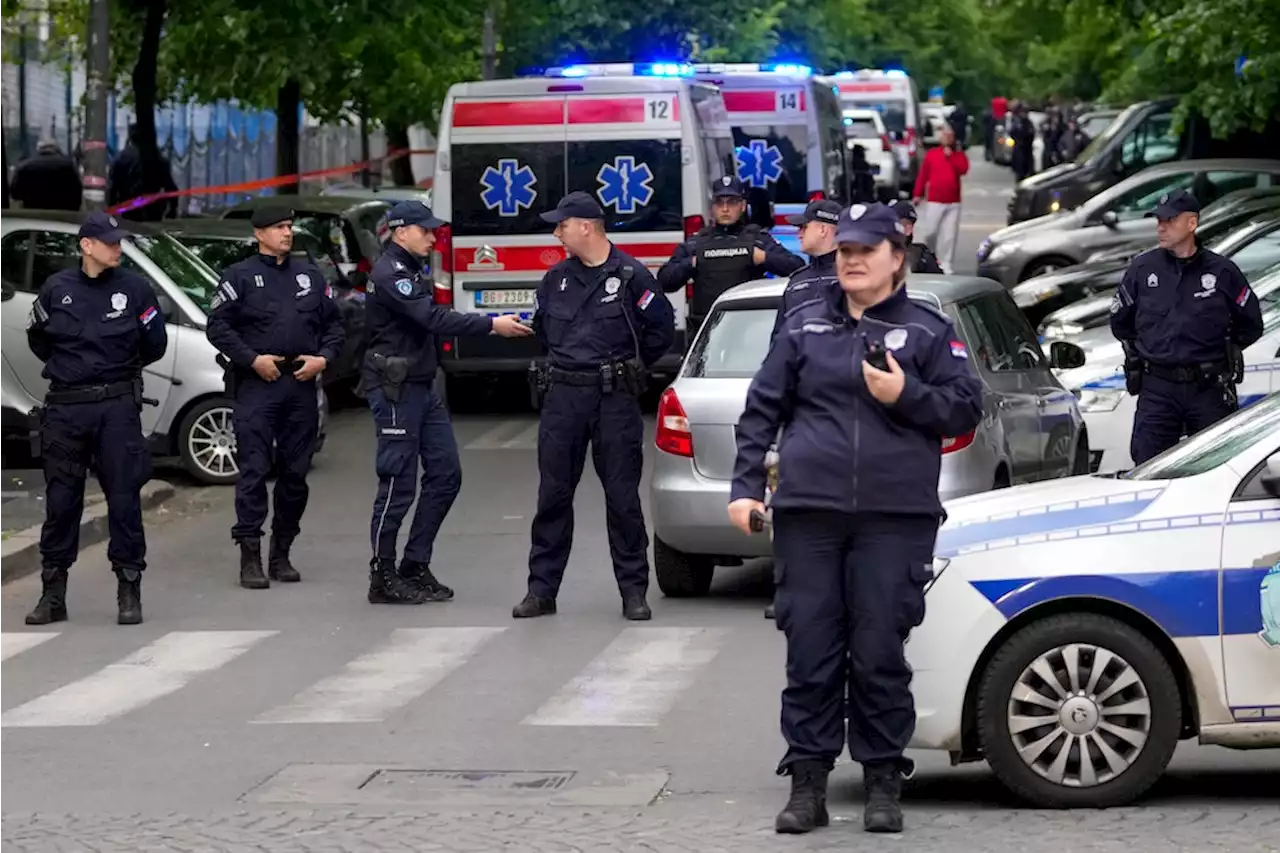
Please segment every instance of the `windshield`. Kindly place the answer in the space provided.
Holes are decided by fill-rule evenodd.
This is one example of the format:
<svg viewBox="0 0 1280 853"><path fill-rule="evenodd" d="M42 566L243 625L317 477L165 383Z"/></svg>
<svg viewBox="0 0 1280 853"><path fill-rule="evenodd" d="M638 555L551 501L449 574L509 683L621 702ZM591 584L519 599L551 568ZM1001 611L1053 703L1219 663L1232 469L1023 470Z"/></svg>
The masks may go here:
<svg viewBox="0 0 1280 853"><path fill-rule="evenodd" d="M749 379L755 376L767 353L777 312L776 302L761 301L744 301L741 305L718 310L709 317L688 358L684 376L696 378L738 378Z"/></svg>
<svg viewBox="0 0 1280 853"><path fill-rule="evenodd" d="M1175 447L1122 475L1122 479L1145 480L1176 479L1198 475L1214 469L1263 441L1270 441L1274 449L1280 446L1280 393L1272 395L1188 439Z"/></svg>
<svg viewBox="0 0 1280 853"><path fill-rule="evenodd" d="M167 235L133 235L133 243L187 295L207 314L218 282L217 274L197 256L176 240Z"/></svg>
<svg viewBox="0 0 1280 853"><path fill-rule="evenodd" d="M881 134L875 120L869 117L848 117L846 120L847 136L851 138L864 138L879 139Z"/></svg>
<svg viewBox="0 0 1280 853"><path fill-rule="evenodd" d="M1122 111L1107 128L1090 142L1077 158L1077 163L1086 164L1106 146L1110 139L1117 135L1121 128L1125 126L1130 117L1141 108L1142 104L1134 104Z"/></svg>
<svg viewBox="0 0 1280 853"><path fill-rule="evenodd" d="M898 100L879 102L869 102L861 100L846 99L846 105L852 105L862 109L870 109L880 113L883 122L888 132L899 134L905 132L907 125L907 105L905 101Z"/></svg>

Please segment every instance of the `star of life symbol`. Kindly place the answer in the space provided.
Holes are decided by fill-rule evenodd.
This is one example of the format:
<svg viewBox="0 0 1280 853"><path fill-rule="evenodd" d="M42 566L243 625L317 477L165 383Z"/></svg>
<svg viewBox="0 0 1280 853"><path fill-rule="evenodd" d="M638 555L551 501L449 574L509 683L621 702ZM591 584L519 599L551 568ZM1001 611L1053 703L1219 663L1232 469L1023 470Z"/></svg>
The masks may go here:
<svg viewBox="0 0 1280 853"><path fill-rule="evenodd" d="M637 209L649 203L654 193L653 189L650 185L654 176L649 166L642 162L637 164L635 157L630 155L616 156L612 164L604 163L598 172L596 178L600 185L597 195L604 206L612 206L618 214L627 215L635 213Z"/></svg>
<svg viewBox="0 0 1280 853"><path fill-rule="evenodd" d="M782 175L782 156L777 146L768 144L767 140L754 139L745 146L738 147L735 152L738 177L743 183L756 188L763 188L779 180Z"/></svg>
<svg viewBox="0 0 1280 853"><path fill-rule="evenodd" d="M516 158L498 160L497 169L492 166L486 168L480 179L480 185L485 189L481 194L481 200L489 210L496 210L501 217L513 217L518 215L521 209L529 208L537 198L537 192L534 187L538 180L528 165L521 166Z"/></svg>

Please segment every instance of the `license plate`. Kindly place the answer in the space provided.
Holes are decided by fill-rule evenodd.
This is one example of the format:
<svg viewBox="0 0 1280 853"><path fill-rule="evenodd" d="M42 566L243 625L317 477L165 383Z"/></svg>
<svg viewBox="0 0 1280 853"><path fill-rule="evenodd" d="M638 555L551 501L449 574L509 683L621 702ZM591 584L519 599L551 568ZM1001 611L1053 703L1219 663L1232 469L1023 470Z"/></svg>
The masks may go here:
<svg viewBox="0 0 1280 853"><path fill-rule="evenodd" d="M475 296L476 306L482 308L509 307L527 307L533 305L536 290L514 289L488 290L477 291Z"/></svg>

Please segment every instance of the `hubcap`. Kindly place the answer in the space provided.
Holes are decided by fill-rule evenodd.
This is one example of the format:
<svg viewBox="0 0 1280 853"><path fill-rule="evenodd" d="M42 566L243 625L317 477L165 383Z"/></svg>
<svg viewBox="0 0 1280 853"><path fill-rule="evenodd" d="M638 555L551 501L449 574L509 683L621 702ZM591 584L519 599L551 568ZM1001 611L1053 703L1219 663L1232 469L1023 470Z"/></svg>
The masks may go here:
<svg viewBox="0 0 1280 853"><path fill-rule="evenodd" d="M1131 766L1143 750L1152 724L1149 692L1135 669L1122 657L1102 647L1084 644L1070 644L1048 651L1031 662L1017 679L1008 703L1007 717L1010 736L1021 757L1037 774L1055 784L1070 787L1092 787L1114 779Z"/></svg>
<svg viewBox="0 0 1280 853"><path fill-rule="evenodd" d="M212 476L220 478L238 475L238 466L235 455L236 447L232 410L228 408L215 408L203 413L193 424L188 439L188 448L192 459L201 470Z"/></svg>
<svg viewBox="0 0 1280 853"><path fill-rule="evenodd" d="M1048 457L1051 459L1068 459L1070 455L1071 447L1070 435L1065 435L1057 438L1048 449Z"/></svg>

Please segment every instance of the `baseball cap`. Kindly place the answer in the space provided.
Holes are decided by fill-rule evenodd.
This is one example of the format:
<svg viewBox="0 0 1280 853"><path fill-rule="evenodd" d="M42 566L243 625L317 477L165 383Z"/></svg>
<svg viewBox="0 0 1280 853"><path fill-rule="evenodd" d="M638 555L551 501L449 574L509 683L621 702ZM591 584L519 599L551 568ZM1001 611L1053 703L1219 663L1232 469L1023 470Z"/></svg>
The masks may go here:
<svg viewBox="0 0 1280 853"><path fill-rule="evenodd" d="M554 210L542 213L541 218L546 222L558 223L570 218L577 218L598 220L604 218L604 213L602 208L590 194L582 191L574 191L563 197Z"/></svg>
<svg viewBox="0 0 1280 853"><path fill-rule="evenodd" d="M1155 217L1159 219L1171 219L1184 212L1199 213L1201 209L1200 204L1193 194L1184 189L1176 189L1162 195L1154 209L1146 213L1145 217Z"/></svg>
<svg viewBox="0 0 1280 853"><path fill-rule="evenodd" d="M899 219L904 219L915 223L918 219L918 215L913 204L909 201L904 199L894 202L891 206L892 210L896 213Z"/></svg>
<svg viewBox="0 0 1280 853"><path fill-rule="evenodd" d="M391 207L387 214L387 227L392 229L404 226L415 225L430 229L445 225L445 221L435 216L432 210L424 201L406 200L397 203Z"/></svg>
<svg viewBox="0 0 1280 853"><path fill-rule="evenodd" d="M253 211L251 218L251 225L255 228L266 228L294 218L294 212L291 208L280 206L266 206Z"/></svg>
<svg viewBox="0 0 1280 853"><path fill-rule="evenodd" d="M712 187L712 194L713 198L727 197L738 198L745 198L746 192L743 182L735 176L725 175L715 181Z"/></svg>
<svg viewBox="0 0 1280 853"><path fill-rule="evenodd" d="M842 209L838 203L827 200L816 200L808 204L802 213L787 217L787 222L794 226L801 226L810 222L817 222L834 226L838 224Z"/></svg>
<svg viewBox="0 0 1280 853"><path fill-rule="evenodd" d="M94 239L104 243L117 244L127 235L126 231L120 227L120 222L114 215L104 212L93 212L85 219L78 232L77 239L88 238Z"/></svg>
<svg viewBox="0 0 1280 853"><path fill-rule="evenodd" d="M877 245L885 240L890 240L899 245L905 243L905 231L896 212L887 205L877 203L869 205L856 203L842 213L837 229L836 238L838 244L857 243L869 246Z"/></svg>

